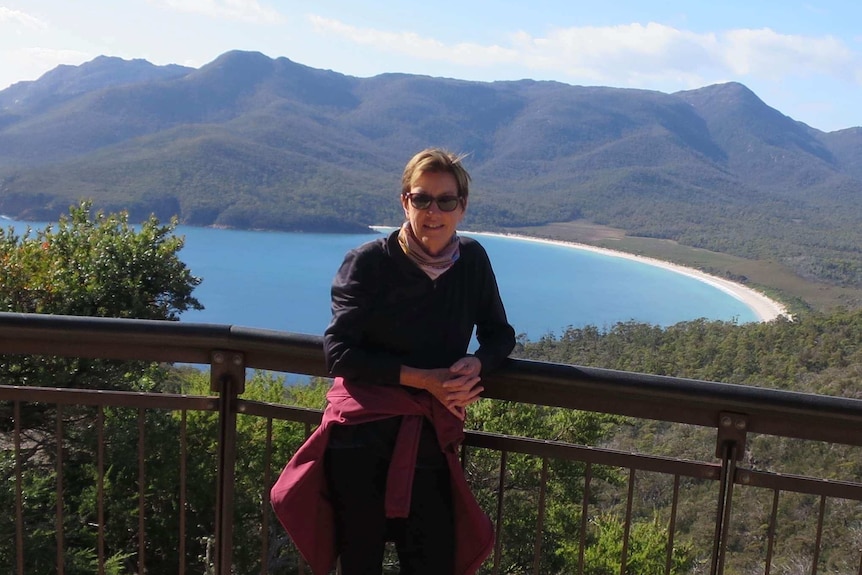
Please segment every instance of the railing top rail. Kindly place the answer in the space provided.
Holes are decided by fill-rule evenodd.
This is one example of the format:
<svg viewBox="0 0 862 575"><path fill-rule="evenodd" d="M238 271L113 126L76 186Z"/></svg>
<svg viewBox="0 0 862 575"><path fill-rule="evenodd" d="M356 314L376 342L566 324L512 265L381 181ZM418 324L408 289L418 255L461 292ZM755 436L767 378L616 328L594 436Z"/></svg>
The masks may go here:
<svg viewBox="0 0 862 575"><path fill-rule="evenodd" d="M728 412L745 416L749 432L858 445L862 445L862 400L817 395L780 390L577 366L512 359L502 368L484 381L487 397L537 404L595 411L717 428L722 414ZM0 353L162 361L209 364L213 350L230 350L242 353L247 367L326 377L322 351L322 338L317 336L229 325L143 320L8 313L0 313Z"/></svg>
<svg viewBox="0 0 862 575"><path fill-rule="evenodd" d="M248 367L323 376L327 375L323 363L321 337L311 335L229 325L149 320L31 314L0 312L0 352L7 353L117 359L138 359L199 364L209 364L212 350L232 350L242 352Z"/></svg>

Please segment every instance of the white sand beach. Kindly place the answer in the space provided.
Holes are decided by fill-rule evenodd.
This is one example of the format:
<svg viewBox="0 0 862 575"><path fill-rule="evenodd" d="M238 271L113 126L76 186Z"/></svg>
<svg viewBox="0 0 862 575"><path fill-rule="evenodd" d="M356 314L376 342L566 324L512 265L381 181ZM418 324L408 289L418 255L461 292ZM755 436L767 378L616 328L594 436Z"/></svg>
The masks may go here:
<svg viewBox="0 0 862 575"><path fill-rule="evenodd" d="M741 301L752 310L761 322L770 321L780 316L791 317L785 306L779 302L754 289L739 283L705 273L699 270L656 259L636 255L625 252L578 243L539 238L517 234L506 234L464 231L472 235L482 235L502 237L558 245L641 262L688 276L713 286Z"/></svg>

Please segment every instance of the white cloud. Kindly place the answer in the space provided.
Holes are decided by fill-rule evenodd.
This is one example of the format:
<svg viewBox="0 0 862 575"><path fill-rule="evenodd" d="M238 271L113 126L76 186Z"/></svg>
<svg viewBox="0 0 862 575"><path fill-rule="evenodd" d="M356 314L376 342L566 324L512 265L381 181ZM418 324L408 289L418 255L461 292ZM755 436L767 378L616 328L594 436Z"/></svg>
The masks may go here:
<svg viewBox="0 0 862 575"><path fill-rule="evenodd" d="M205 15L213 18L244 21L253 23L276 24L284 21L284 17L277 11L263 6L256 0L150 0L151 3L162 5L174 11Z"/></svg>
<svg viewBox="0 0 862 575"><path fill-rule="evenodd" d="M518 62L519 55L516 49L503 47L495 45L487 46L471 43L461 43L448 45L431 38L426 38L411 32L391 32L353 27L336 20L310 15L309 19L315 31L321 34L339 37L354 43L375 48L381 50L405 55L424 60L444 61L471 66L485 66L503 63Z"/></svg>
<svg viewBox="0 0 862 575"><path fill-rule="evenodd" d="M544 37L535 38L521 32L516 38L524 64L532 68L542 68L562 73L571 78L596 82L611 82L639 86L646 80L673 80L688 84L701 82L702 71L717 66L713 50L716 40L713 34L700 35L653 23L644 25L634 24L605 27L561 28L552 30Z"/></svg>
<svg viewBox="0 0 862 575"><path fill-rule="evenodd" d="M27 13L0 6L0 25L10 24L14 26L20 26L29 29L44 29L48 26L40 19Z"/></svg>
<svg viewBox="0 0 862 575"><path fill-rule="evenodd" d="M829 36L819 38L778 34L769 28L755 30L747 29L726 32L723 54L730 69L737 74L765 76L775 79L786 76L806 76L820 74L825 74L851 79L855 71L860 70L860 56L836 38Z"/></svg>
<svg viewBox="0 0 862 575"><path fill-rule="evenodd" d="M780 34L768 29L740 29L717 32L698 33L656 23L595 27L553 28L540 37L522 31L512 34L505 45L483 45L472 43L448 44L410 32L393 32L354 27L339 21L315 16L308 16L317 34L335 37L383 51L423 60L445 61L477 69L505 63L564 77L571 81L660 89L676 89L691 88L729 79L773 81L796 77L827 76L856 83L862 74L862 55L832 36L818 37Z"/></svg>

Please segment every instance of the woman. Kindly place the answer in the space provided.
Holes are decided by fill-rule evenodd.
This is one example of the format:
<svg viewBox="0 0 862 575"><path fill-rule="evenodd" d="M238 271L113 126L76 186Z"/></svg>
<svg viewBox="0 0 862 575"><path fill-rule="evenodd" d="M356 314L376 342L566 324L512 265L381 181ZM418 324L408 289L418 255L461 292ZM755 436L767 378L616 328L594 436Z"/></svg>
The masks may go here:
<svg viewBox="0 0 862 575"><path fill-rule="evenodd" d="M323 339L327 365L335 379L322 425L291 460L272 492L275 510L315 573L325 573L338 555L343 575L381 573L385 541L394 541L402 573L424 574L473 573L481 564L493 544L492 527L470 493L457 459L466 407L479 399L481 376L501 364L514 347L514 331L508 323L488 256L477 241L457 236L456 228L467 209L470 177L458 157L441 149L427 149L415 155L406 165L402 179L401 201L406 222L387 237L349 251L332 284L332 319ZM479 348L472 354L466 353L475 326ZM316 515L314 535L309 534L307 512ZM319 505L312 489L321 489L325 505Z"/></svg>

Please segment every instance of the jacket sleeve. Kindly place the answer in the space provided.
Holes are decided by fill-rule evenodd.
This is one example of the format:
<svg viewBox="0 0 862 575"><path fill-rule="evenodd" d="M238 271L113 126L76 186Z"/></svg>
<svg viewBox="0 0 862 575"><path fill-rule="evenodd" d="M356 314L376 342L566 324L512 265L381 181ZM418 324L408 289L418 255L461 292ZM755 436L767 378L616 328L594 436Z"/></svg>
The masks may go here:
<svg viewBox="0 0 862 575"><path fill-rule="evenodd" d="M369 324L373 319L371 312L377 287L377 276L374 263L376 253L366 250L351 250L346 256L333 281L331 289L331 300L332 318L324 334L324 351L328 372L334 377L341 376L354 383L399 385L401 364L398 358L384 350L370 348L366 343L364 335Z"/></svg>
<svg viewBox="0 0 862 575"><path fill-rule="evenodd" d="M476 320L476 336L479 346L474 354L482 363L482 373L485 374L501 365L515 347L515 331L508 321L495 276L489 258L483 248L479 247L482 264L477 266L482 272L481 290Z"/></svg>

